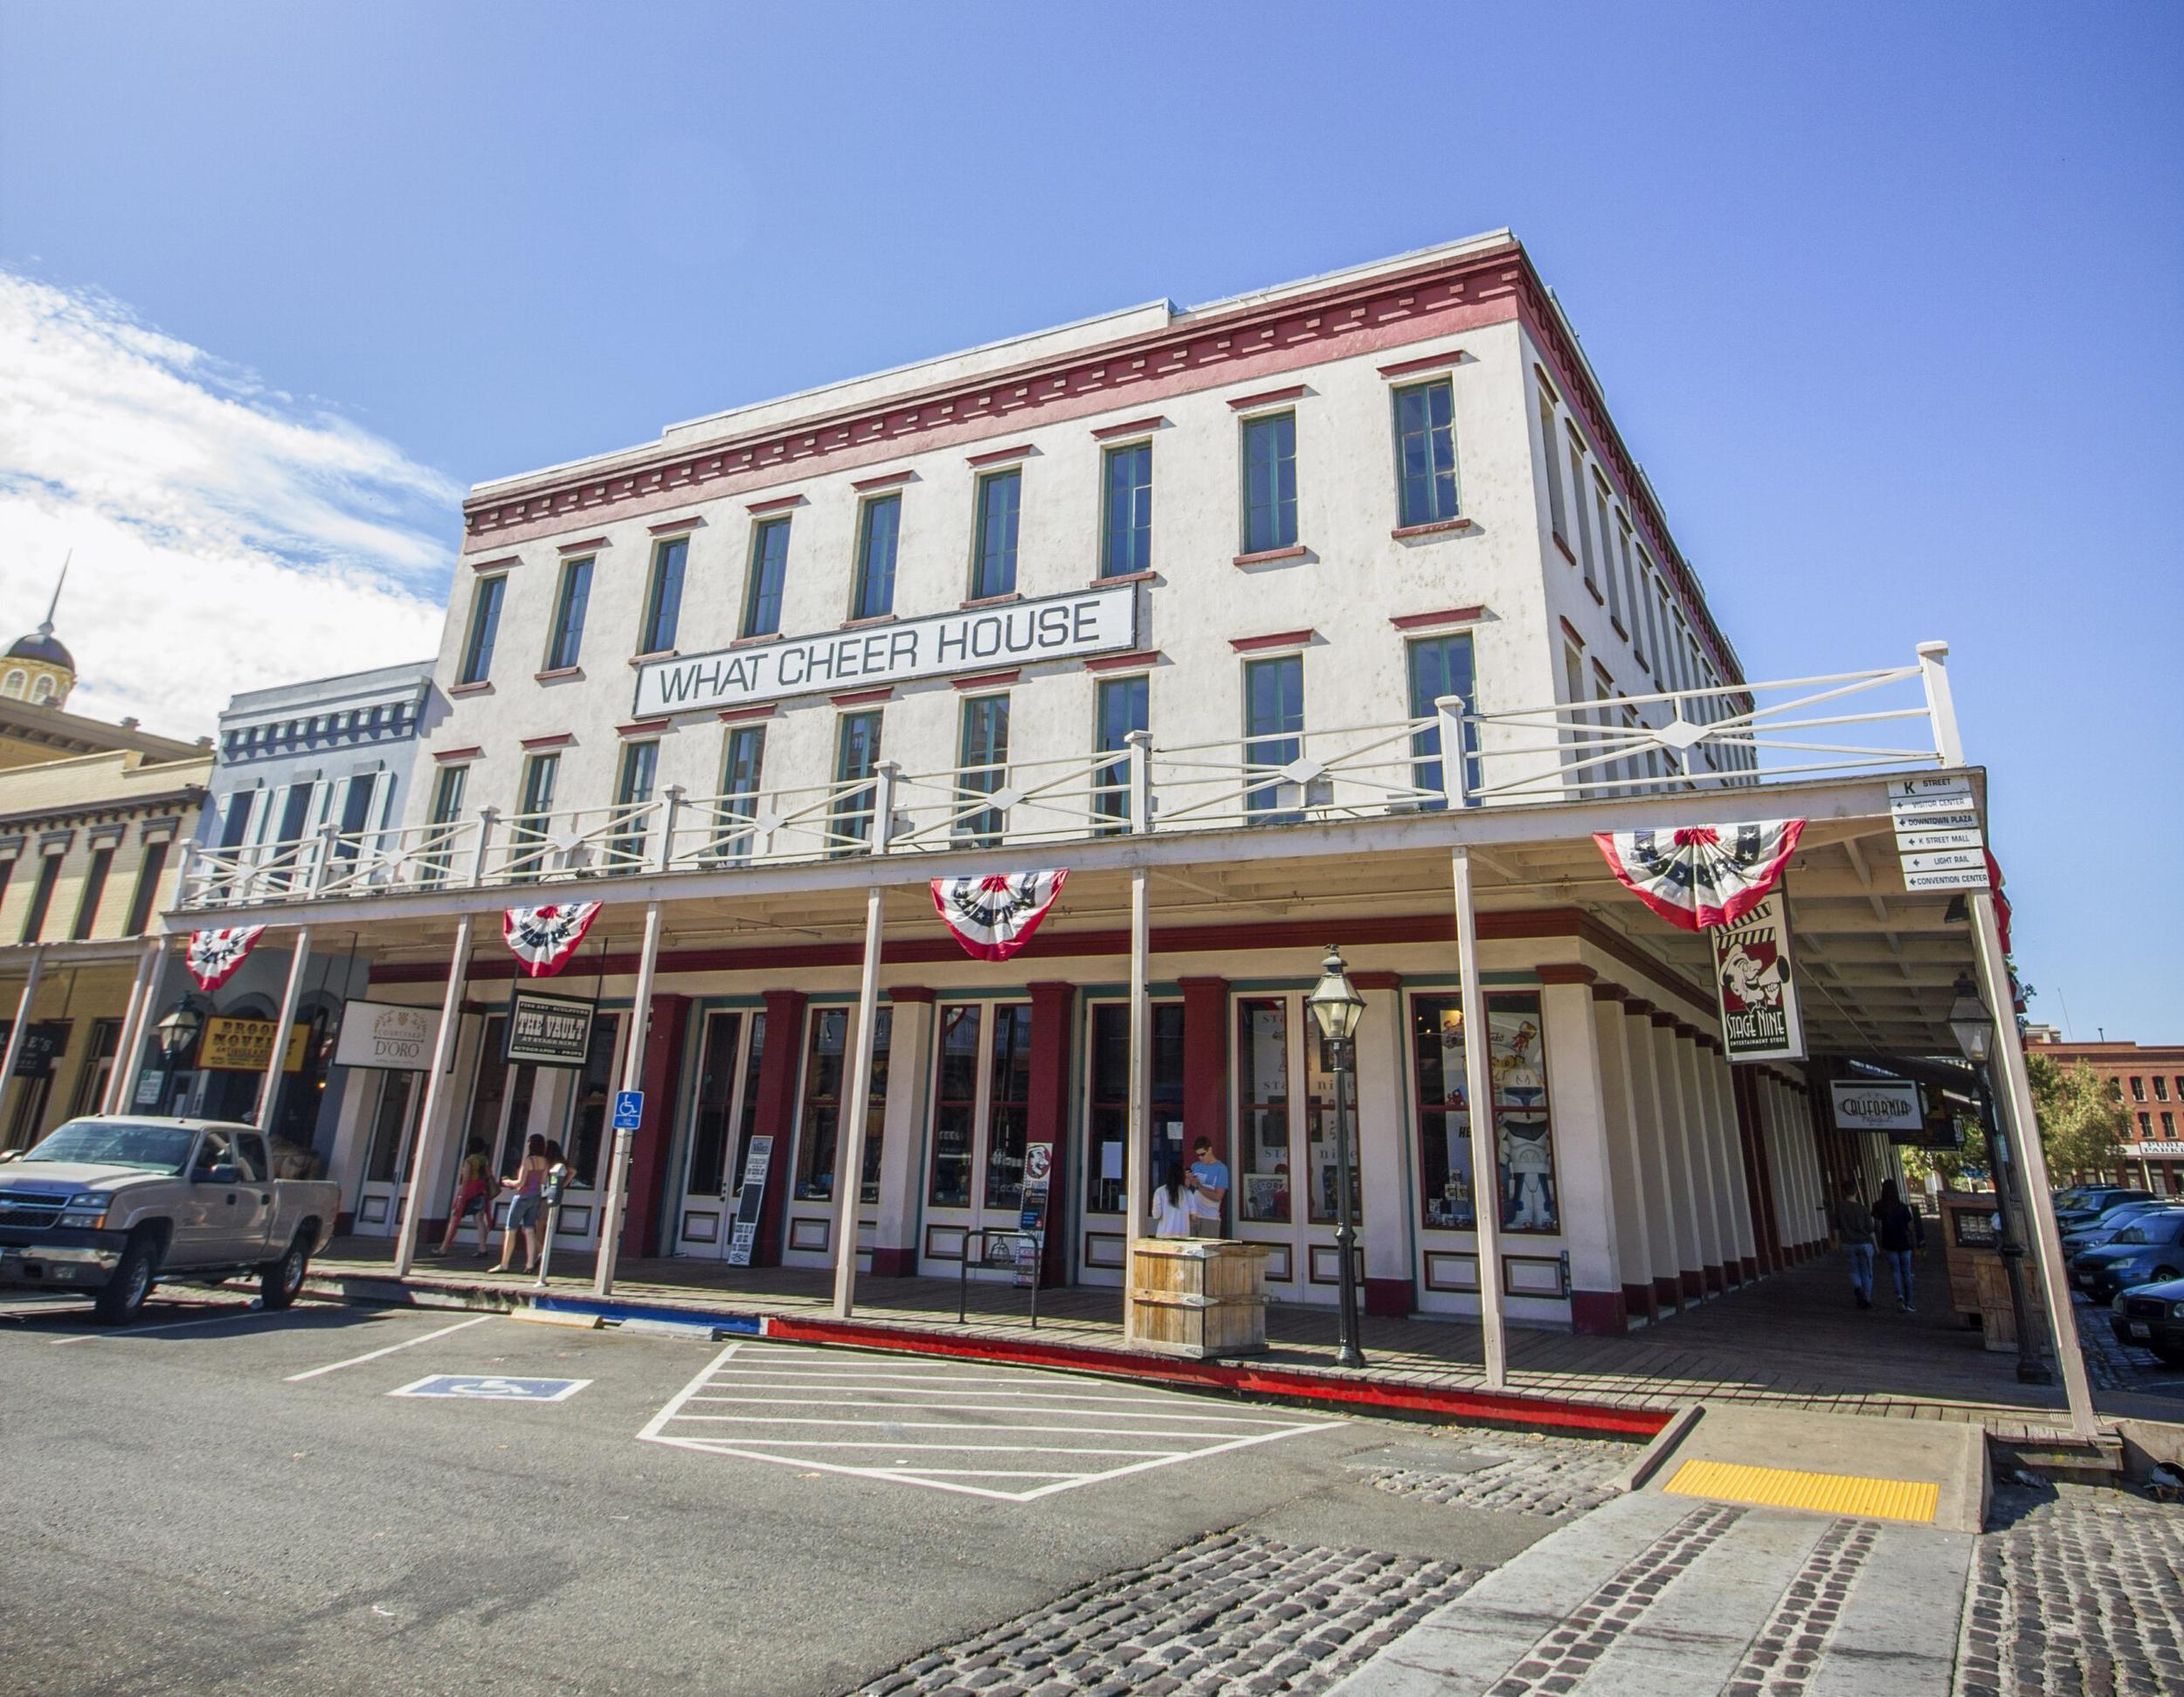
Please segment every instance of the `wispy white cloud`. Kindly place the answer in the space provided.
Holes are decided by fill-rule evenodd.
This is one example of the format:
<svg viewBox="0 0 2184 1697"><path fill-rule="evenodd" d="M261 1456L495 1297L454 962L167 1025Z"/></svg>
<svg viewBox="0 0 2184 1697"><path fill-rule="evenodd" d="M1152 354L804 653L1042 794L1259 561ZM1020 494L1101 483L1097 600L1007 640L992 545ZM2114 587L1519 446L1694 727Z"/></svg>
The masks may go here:
<svg viewBox="0 0 2184 1697"><path fill-rule="evenodd" d="M324 406L297 402L243 370L142 324L121 302L0 271L0 644L38 624L64 555L75 556L56 628L80 669L72 710L111 717L131 713L168 734L202 734L233 691L423 657L436 648L462 491L448 480Z"/></svg>

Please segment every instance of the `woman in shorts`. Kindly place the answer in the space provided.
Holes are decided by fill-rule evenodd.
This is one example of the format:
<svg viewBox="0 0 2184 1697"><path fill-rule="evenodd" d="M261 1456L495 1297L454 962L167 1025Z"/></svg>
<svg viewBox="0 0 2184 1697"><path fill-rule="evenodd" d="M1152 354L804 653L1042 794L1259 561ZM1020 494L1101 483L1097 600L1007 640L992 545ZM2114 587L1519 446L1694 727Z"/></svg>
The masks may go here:
<svg viewBox="0 0 2184 1697"><path fill-rule="evenodd" d="M525 1257L524 1271L535 1270L542 1235L537 1228L541 1204L541 1194L548 1167L543 1137L534 1133L528 1139L525 1155L515 1176L501 1178L501 1186L515 1192L508 1213L501 1257L495 1271L513 1271L513 1258L520 1239Z"/></svg>
<svg viewBox="0 0 2184 1697"><path fill-rule="evenodd" d="M452 1253L461 1223L474 1216L476 1220L480 1257L490 1254L490 1214L488 1203L493 1192L485 1139L473 1136L468 1140L439 1253L445 1257Z"/></svg>

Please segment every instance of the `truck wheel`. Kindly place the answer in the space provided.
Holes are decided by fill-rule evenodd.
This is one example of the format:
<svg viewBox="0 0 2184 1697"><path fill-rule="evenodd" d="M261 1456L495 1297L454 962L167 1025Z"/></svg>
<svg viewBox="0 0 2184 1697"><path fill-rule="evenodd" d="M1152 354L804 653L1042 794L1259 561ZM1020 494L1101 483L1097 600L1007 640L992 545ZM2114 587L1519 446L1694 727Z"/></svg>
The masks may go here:
<svg viewBox="0 0 2184 1697"><path fill-rule="evenodd" d="M104 1324L121 1326L136 1318L152 1288L157 1250L151 1237L141 1236L131 1238L107 1284L98 1292L94 1299L94 1316Z"/></svg>
<svg viewBox="0 0 2184 1697"><path fill-rule="evenodd" d="M310 1238L308 1232L300 1232L279 1262L266 1264L259 1271L262 1306L268 1311L286 1310L294 1303L302 1290L308 1268Z"/></svg>

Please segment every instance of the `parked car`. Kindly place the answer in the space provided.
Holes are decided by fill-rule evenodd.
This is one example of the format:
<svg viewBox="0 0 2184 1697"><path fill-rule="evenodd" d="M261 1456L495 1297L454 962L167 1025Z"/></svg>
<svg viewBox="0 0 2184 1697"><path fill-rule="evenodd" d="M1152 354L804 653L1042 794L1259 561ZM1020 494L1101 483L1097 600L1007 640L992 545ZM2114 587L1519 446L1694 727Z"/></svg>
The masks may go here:
<svg viewBox="0 0 2184 1697"><path fill-rule="evenodd" d="M2153 1200L2152 1193L2143 1188L2104 1186L2086 1188L2075 1194L2067 1208L2059 1195L2054 1203L2058 1229L2065 1232L2096 1219L2109 1209L2125 1202Z"/></svg>
<svg viewBox="0 0 2184 1697"><path fill-rule="evenodd" d="M0 1285L93 1292L97 1316L108 1323L127 1323L160 1282L222 1283L238 1275L256 1275L267 1308L289 1306L302 1288L309 1258L331 1239L339 1206L339 1186L329 1181L280 1176L266 1139L254 1126L224 1122L94 1116L68 1120L36 1146L0 1167Z"/></svg>
<svg viewBox="0 0 2184 1697"><path fill-rule="evenodd" d="M2080 1251L2070 1262L2072 1284L2097 1302L2109 1303L2118 1292L2144 1284L2164 1281L2184 1276L2184 1209L2165 1209L2146 1215L2124 1228L2111 1243Z"/></svg>
<svg viewBox="0 0 2184 1697"><path fill-rule="evenodd" d="M2170 1365L2184 1366L2184 1278L2146 1285L2120 1292L2111 1301L2110 1324L2118 1342L2145 1347Z"/></svg>
<svg viewBox="0 0 2184 1697"><path fill-rule="evenodd" d="M2110 1242L2119 1232L2138 1219L2177 1205L2166 1200L2147 1200L2120 1203L2088 1223L2063 1232L2061 1240L2066 1255L2075 1255L2078 1250Z"/></svg>

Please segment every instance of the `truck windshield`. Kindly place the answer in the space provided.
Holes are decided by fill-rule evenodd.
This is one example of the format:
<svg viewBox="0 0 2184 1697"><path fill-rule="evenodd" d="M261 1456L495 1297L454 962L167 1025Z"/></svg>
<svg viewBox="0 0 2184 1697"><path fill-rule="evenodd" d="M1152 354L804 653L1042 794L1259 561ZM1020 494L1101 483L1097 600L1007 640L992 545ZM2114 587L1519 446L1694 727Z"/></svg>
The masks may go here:
<svg viewBox="0 0 2184 1697"><path fill-rule="evenodd" d="M19 1159L24 1163L48 1161L119 1167L178 1175L188 1158L195 1135L189 1129L169 1124L79 1120L65 1124Z"/></svg>

